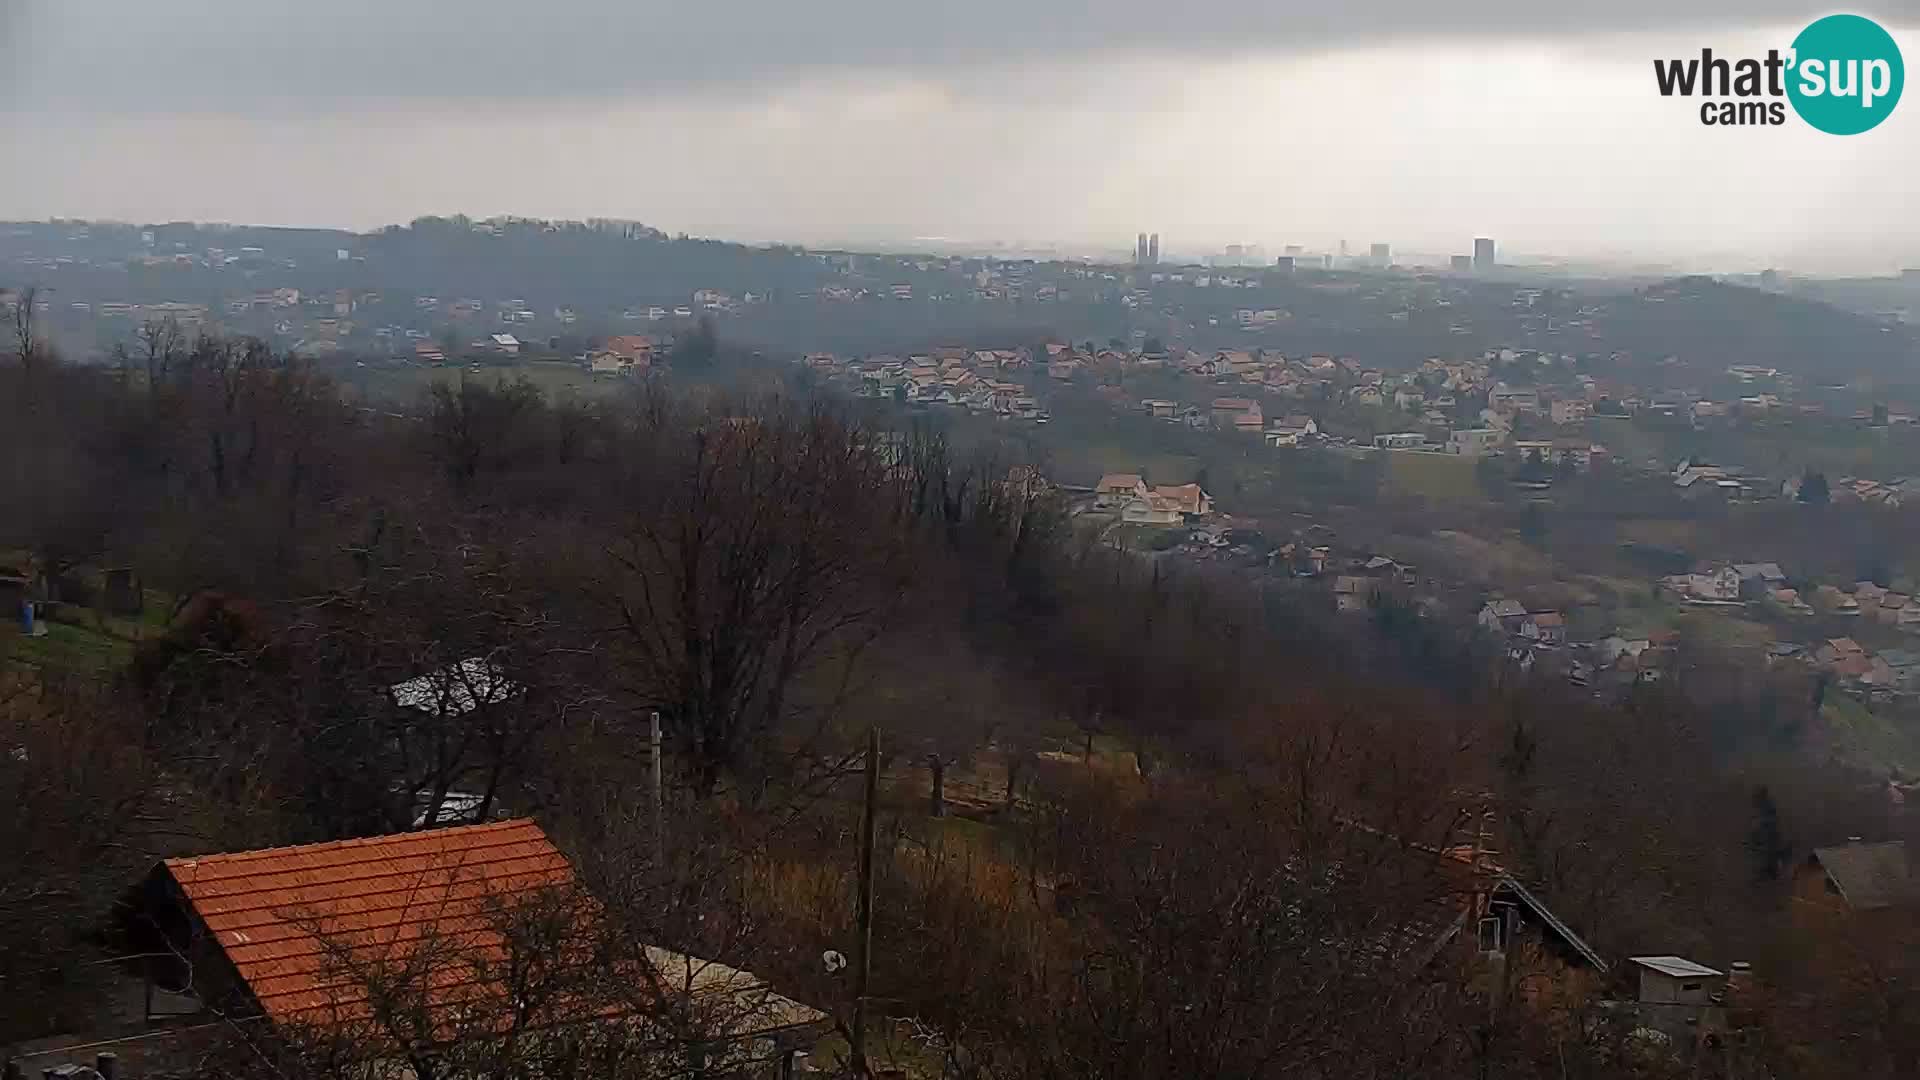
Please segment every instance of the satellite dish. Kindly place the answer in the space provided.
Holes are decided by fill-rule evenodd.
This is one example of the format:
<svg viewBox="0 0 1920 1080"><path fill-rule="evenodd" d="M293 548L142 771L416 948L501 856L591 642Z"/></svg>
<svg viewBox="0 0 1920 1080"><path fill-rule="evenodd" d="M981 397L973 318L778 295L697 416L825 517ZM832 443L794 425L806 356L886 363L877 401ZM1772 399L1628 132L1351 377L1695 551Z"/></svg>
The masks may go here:
<svg viewBox="0 0 1920 1080"><path fill-rule="evenodd" d="M847 958L837 950L827 949L822 954L822 961L826 971L830 974L836 973L844 969L848 966Z"/></svg>

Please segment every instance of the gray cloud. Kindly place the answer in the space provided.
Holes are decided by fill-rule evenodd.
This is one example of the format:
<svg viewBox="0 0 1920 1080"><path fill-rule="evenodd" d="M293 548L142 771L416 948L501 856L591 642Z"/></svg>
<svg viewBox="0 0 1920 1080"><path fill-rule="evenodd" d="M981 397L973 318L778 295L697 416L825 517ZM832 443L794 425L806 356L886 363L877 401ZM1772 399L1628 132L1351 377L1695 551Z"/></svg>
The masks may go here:
<svg viewBox="0 0 1920 1080"><path fill-rule="evenodd" d="M565 100L644 95L677 97L727 94L795 78L854 77L876 70L907 73L989 95L1009 69L1132 57L1303 52L1440 37L1527 38L1573 45L1580 34L1670 28L1794 24L1824 11L1804 0L1618 0L1603 4L1558 4L1529 0L1345 0L1228 0L1184 5L1155 0L967 0L737 0L729 4L602 0L457 0L332 0L298 5L255 0L8 0L0 5L0 72L0 106L128 111L272 109L308 102ZM1890 8L1886 0L1857 9L1870 15Z"/></svg>

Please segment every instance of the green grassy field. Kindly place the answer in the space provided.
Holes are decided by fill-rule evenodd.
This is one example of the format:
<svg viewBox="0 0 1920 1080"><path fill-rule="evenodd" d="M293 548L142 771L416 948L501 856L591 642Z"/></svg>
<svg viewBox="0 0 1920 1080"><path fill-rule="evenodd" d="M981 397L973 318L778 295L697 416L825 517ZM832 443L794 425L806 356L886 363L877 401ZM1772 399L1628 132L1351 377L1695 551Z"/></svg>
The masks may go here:
<svg viewBox="0 0 1920 1080"><path fill-rule="evenodd" d="M1891 767L1910 773L1920 766L1920 733L1893 716L1879 712L1843 694L1828 693L1821 708L1822 718L1829 724L1842 755L1866 767L1880 769Z"/></svg>
<svg viewBox="0 0 1920 1080"><path fill-rule="evenodd" d="M48 633L38 637L24 637L10 626L0 638L0 664L21 663L41 668L91 675L107 674L125 664L131 657L138 642L162 634L172 614L171 597L149 589L143 612L136 616L118 616L87 609L68 608L59 618L41 621Z"/></svg>
<svg viewBox="0 0 1920 1080"><path fill-rule="evenodd" d="M632 383L615 377L596 377L572 362L530 362L516 365L488 366L473 370L458 365L349 368L333 373L343 383L364 399L398 402L412 402L434 384L456 385L463 376L490 385L499 380L512 381L523 377L550 396L585 396L611 393Z"/></svg>
<svg viewBox="0 0 1920 1080"><path fill-rule="evenodd" d="M1381 451L1386 457L1386 486L1389 494L1422 497L1434 500L1481 501L1482 496L1476 476L1474 459L1457 455L1396 451Z"/></svg>
<svg viewBox="0 0 1920 1080"><path fill-rule="evenodd" d="M1637 467L1649 459L1654 459L1665 465L1672 465L1668 446L1658 433L1639 428L1628 418L1593 417L1587 423L1587 430L1593 441L1606 446L1615 460Z"/></svg>
<svg viewBox="0 0 1920 1080"><path fill-rule="evenodd" d="M47 633L39 637L28 637L15 633L8 636L2 646L5 660L43 668L92 675L105 674L125 664L132 656L134 645L132 641L94 629L62 622L46 622Z"/></svg>

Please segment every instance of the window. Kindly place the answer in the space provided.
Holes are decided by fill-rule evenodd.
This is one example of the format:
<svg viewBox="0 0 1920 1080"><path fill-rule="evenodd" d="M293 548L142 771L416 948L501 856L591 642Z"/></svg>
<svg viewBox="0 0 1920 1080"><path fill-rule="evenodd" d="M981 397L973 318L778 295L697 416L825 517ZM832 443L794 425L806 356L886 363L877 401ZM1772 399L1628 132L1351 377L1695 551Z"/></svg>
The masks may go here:
<svg viewBox="0 0 1920 1080"><path fill-rule="evenodd" d="M1701 989L1702 984L1698 982L1682 983L1681 989L1683 993L1697 992Z"/></svg>
<svg viewBox="0 0 1920 1080"><path fill-rule="evenodd" d="M1505 920L1498 915L1490 915L1479 920L1478 929L1478 948L1481 953L1500 953L1505 951L1507 936L1507 926Z"/></svg>

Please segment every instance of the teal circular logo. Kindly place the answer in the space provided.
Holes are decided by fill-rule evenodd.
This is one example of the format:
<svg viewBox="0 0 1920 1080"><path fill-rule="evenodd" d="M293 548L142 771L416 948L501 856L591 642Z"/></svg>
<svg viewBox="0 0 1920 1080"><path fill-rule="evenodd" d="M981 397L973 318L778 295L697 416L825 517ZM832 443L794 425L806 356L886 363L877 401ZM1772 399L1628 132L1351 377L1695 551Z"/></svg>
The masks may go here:
<svg viewBox="0 0 1920 1080"><path fill-rule="evenodd" d="M1904 66L1898 45L1887 31L1872 20L1857 15L1839 14L1822 18L1808 25L1794 40L1792 65L1787 92L1794 109L1807 123L1824 132L1839 135L1859 134L1875 127L1890 114L1900 98L1904 82Z"/></svg>

